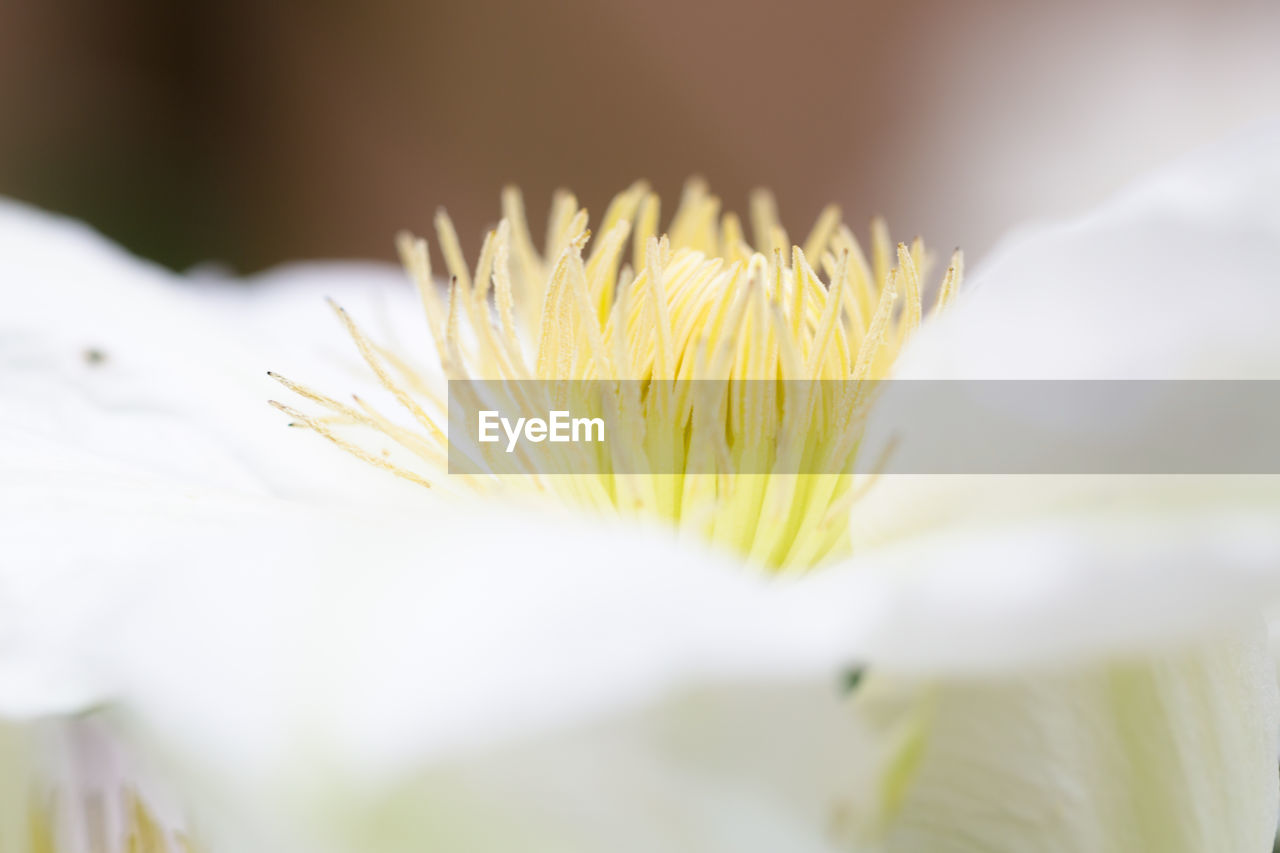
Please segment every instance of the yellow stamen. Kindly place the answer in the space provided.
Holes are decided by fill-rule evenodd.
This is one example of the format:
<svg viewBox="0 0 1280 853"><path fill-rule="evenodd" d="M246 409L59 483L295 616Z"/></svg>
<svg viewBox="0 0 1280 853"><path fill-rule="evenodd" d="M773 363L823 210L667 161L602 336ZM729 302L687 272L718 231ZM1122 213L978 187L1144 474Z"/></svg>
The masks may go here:
<svg viewBox="0 0 1280 853"><path fill-rule="evenodd" d="M281 378L287 388L327 410L328 417L312 417L278 404L300 426L311 429L353 455L414 482L456 485L512 493L532 491L608 513L657 516L772 568L808 568L846 549L847 513L858 492L848 464L856 452L868 395L858 384L886 377L898 353L923 319L928 256L921 240L894 244L882 218L872 221L870 261L835 205L824 209L801 246L791 244L769 193L754 193L749 207L755 248L748 244L740 223L700 181L689 181L666 234L658 234L660 200L641 182L620 193L608 207L594 240L575 197L563 191L554 197L543 253L535 249L518 189L502 192L503 221L486 239L475 271L466 266L453 224L445 213L436 214L436 233L451 280L444 302L432 274L427 243L402 234L396 239L403 262L418 287L443 379L544 380L560 403L574 393L569 380L595 380L614 390L603 396L619 427L606 449L591 456L514 454L481 467L490 474L445 477L447 408L426 378L372 342L340 308L338 315L378 382L410 417L402 427L358 398L354 408ZM933 311L947 307L961 283L963 259L957 250L942 277ZM780 384L835 379L854 389L831 395ZM395 446L400 457L368 449L370 435ZM519 383L508 383L519 403L532 403ZM715 460L712 472L692 467L693 458ZM356 428L367 431L360 442L344 433Z"/></svg>

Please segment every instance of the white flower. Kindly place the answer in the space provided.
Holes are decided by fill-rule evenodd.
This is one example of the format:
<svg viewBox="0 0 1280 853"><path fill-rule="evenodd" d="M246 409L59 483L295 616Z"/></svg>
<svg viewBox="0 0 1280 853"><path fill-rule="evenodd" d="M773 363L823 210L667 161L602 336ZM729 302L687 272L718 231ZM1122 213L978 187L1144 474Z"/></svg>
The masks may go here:
<svg viewBox="0 0 1280 853"><path fill-rule="evenodd" d="M1257 607L1277 586L1277 490L1270 479L1181 485L1179 502L1152 500L1150 482L1104 480L1107 508L1079 513L1081 486L1060 481L883 480L854 506L854 543L878 547L808 575L769 579L658 525L530 510L422 489L283 429L263 400L279 393L266 368L332 391L373 384L334 333L321 295L333 295L377 342L408 358L429 357L412 295L395 272L374 267L294 268L247 283L180 280L128 258L78 227L11 205L0 210L0 395L0 512L6 529L0 585L0 711L17 718L93 709L176 781L203 846L216 850L919 850L1265 850L1276 820L1276 694ZM1279 128L1179 165L1079 223L1016 236L974 278L973 292L917 334L898 365L902 375L964 377L1271 377L1280 372L1270 321L1280 307ZM870 665L850 701L837 686L841 671Z"/></svg>

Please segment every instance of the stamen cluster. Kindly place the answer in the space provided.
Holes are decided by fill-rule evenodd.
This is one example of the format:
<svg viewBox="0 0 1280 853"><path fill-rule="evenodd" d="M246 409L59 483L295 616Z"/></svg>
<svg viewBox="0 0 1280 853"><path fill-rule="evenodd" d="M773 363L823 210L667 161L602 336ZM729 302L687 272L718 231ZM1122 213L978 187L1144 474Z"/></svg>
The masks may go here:
<svg viewBox="0 0 1280 853"><path fill-rule="evenodd" d="M279 376L281 383L325 410L314 415L277 403L300 426L313 430L361 459L425 486L464 479L470 488L553 494L565 502L626 515L656 516L771 568L809 568L845 548L848 513L858 493L851 472L866 402L856 390L862 382L886 377L898 353L922 321L928 257L921 240L894 245L882 220L872 222L869 259L834 205L823 211L802 245L792 244L767 193L754 194L749 212L755 243L747 243L741 221L698 181L691 181L665 233L659 234L659 198L640 182L618 195L608 207L594 239L575 197L562 191L553 199L544 249L535 248L518 190L503 192L503 220L486 238L474 270L465 263L455 228L443 211L435 219L438 244L450 276L446 289L434 279L427 241L403 234L397 239L401 258L418 287L439 371L415 370L399 355L371 341L340 307L335 309L378 381L412 420L397 422L359 397L346 404ZM548 387L587 380L618 383L609 403L626 429L614 437L606 455L580 470L514 456L508 469L445 479L449 449L441 379L540 380ZM836 379L855 391L835 395L774 393L769 383L820 382ZM963 259L957 250L941 279L933 310L944 308L960 285ZM681 467L700 447L720 462L713 471ZM800 459L824 459L823 474L800 474Z"/></svg>

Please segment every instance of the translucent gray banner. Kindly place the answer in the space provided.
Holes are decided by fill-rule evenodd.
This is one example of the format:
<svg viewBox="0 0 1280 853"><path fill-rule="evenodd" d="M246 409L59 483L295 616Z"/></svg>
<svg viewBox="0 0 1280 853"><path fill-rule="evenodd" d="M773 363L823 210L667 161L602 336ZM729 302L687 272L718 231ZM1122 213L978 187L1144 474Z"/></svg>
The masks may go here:
<svg viewBox="0 0 1280 853"><path fill-rule="evenodd" d="M1280 381L780 381L758 380L637 381L578 380L558 381L455 380L449 383L449 473L498 476L638 474L1099 474L1280 474Z"/></svg>

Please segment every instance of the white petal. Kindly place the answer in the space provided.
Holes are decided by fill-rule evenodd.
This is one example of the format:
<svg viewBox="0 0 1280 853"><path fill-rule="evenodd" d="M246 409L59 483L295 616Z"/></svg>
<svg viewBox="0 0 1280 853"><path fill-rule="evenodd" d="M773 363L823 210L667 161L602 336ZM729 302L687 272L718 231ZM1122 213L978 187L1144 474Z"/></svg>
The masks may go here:
<svg viewBox="0 0 1280 853"><path fill-rule="evenodd" d="M33 714L107 703L126 728L197 778L197 787L217 791L249 810L248 824L312 825L278 801L305 777L331 780L303 799L313 807L346 786L380 785L412 770L465 767L490 750L509 749L511 758L478 759L477 807L486 801L485 786L502 786L521 754L538 755L550 774L559 747L517 746L518 738L566 732L589 721L678 700L679 691L745 683L835 697L836 674L847 657L848 608L814 600L800 584L769 582L657 533L509 514L495 506L436 509L432 514L343 512L91 470L0 483L0 510L16 534L7 545L21 560L0 572L0 712ZM667 831L697 820L708 841L732 850L742 837L723 820L732 803L751 803L774 840L790 826L805 826L820 845L822 799L816 793L790 808L780 787L732 791L733 770L680 770L689 759L651 749L626 726L582 749L603 756L622 751L611 777L618 786L645 785L673 811ZM719 714L743 731L725 751L749 755L755 742L787 727L752 705L722 703ZM663 787L679 781L707 796L682 803ZM565 821L548 838L571 838L563 833L594 831ZM815 738L806 755L833 761ZM577 776L568 762L558 767L568 785ZM645 813L618 805L635 822Z"/></svg>
<svg viewBox="0 0 1280 853"><path fill-rule="evenodd" d="M960 301L918 335L896 365L895 376L912 378L983 379L1280 379L1280 341L1270 321L1280 310L1280 208L1280 122L1273 121L1151 175L1081 220L1020 230L1007 237L974 274Z"/></svg>
<svg viewBox="0 0 1280 853"><path fill-rule="evenodd" d="M217 317L221 329L234 331L237 341L266 365L258 373L268 368L339 396L353 390L366 391L375 380L328 303L344 307L372 339L410 361L425 373L435 354L421 303L406 273L399 267L369 262L334 261L287 264L242 280L230 280L210 275L197 275L186 283L189 295L198 300L201 313Z"/></svg>
<svg viewBox="0 0 1280 853"><path fill-rule="evenodd" d="M851 837L878 842L885 853L948 853L977 850L993 853L1104 851L1153 851L1191 853L1211 850L1270 851L1280 798L1275 762L1280 706L1260 622L1212 642L1146 659L1091 665L1013 679L930 682L870 673L859 688L853 709L882 761L861 764L865 777L850 789L846 826Z"/></svg>
<svg viewBox="0 0 1280 853"><path fill-rule="evenodd" d="M401 484L335 452L321 440L305 441L285 428L286 418L266 404L283 391L265 372L307 365L327 377L347 365L348 375L358 370L359 356L323 300L327 292L339 294L365 319L417 316L412 288L399 273L372 265L318 266L266 276L256 285L227 280L191 282L128 255L82 225L9 202L0 202L0 281L5 301L0 323L0 418L9 426L139 470L216 487L329 499L406 494ZM262 325L246 322L228 303L248 309L256 301L264 306ZM322 344L319 317L327 316L329 336ZM345 347L345 362L334 352ZM333 388L336 395L355 385Z"/></svg>
<svg viewBox="0 0 1280 853"><path fill-rule="evenodd" d="M274 416L244 379L258 349L310 371L330 340L313 321L328 313L311 283L335 275L325 289L347 285L344 271L283 271L244 291L208 279L193 285L135 263L80 229L13 209L1 226L13 265L42 286L39 299L17 294L7 328L18 332L0 370L9 407L0 419L0 511L7 525L6 561L0 569L0 714L37 716L106 704L117 722L194 778L216 803L239 802L247 824L283 838L324 821L314 808L350 785L357 803L401 772L426 772L423 784L470 790L479 811L511 804L492 797L531 778L525 764L560 778L561 792L511 822L547 821L546 844L598 846L618 824L633 827L639 850L696 837L701 849L825 849L822 797L812 759L837 767L813 718L840 723L834 676L847 658L848 609L828 606L818 619L799 586L768 582L661 533L511 515L487 504L449 507L416 489L395 510L309 506L273 497L301 463L294 449L271 446L253 412ZM609 819L583 823L560 813L582 794L582 777L565 752L608 765L608 784L593 785L597 806L616 810ZM759 746L798 716L809 739L803 755L772 753L802 785L780 786ZM758 683L795 710L781 719L720 692ZM695 769L691 756L709 745L680 732L714 717L719 753ZM271 332L298 312L304 348L272 348ZM83 362L82 340L107 353L105 362ZM707 697L687 722L685 688ZM343 360L320 358L319 368L338 378ZM298 778L329 779L300 798ZM659 822L628 791L669 814ZM727 818L745 809L756 818L751 827ZM342 472L339 454L324 446L325 462ZM274 434L305 445L275 422ZM580 739L584 720L602 721Z"/></svg>
<svg viewBox="0 0 1280 853"><path fill-rule="evenodd" d="M715 687L678 697L669 702L534 739L492 747L388 781L374 808L355 789L301 815L297 822L311 829L305 849L411 853L425 847L499 853L514 850L551 853L593 853L600 850L636 853L663 850L821 853L836 850L829 833L833 805L843 791L852 742L848 708L830 686Z"/></svg>
<svg viewBox="0 0 1280 853"><path fill-rule="evenodd" d="M1221 622L1280 590L1280 479L1268 476L948 476L886 476L853 508L854 541L862 571L860 594L884 602L877 625L868 625L864 640L874 659L910 667L986 667L1144 647L1213 621ZM1168 168L1079 222L1028 230L1008 239L949 313L922 330L903 355L895 376L905 379L1280 379L1280 339L1273 321L1280 313L1280 124L1273 124ZM914 427L872 414L866 445L872 459L892 435L905 445ZM1132 407L1113 414L1131 434L1159 434L1165 424L1134 399ZM1064 421L1062 428L1097 428Z"/></svg>

